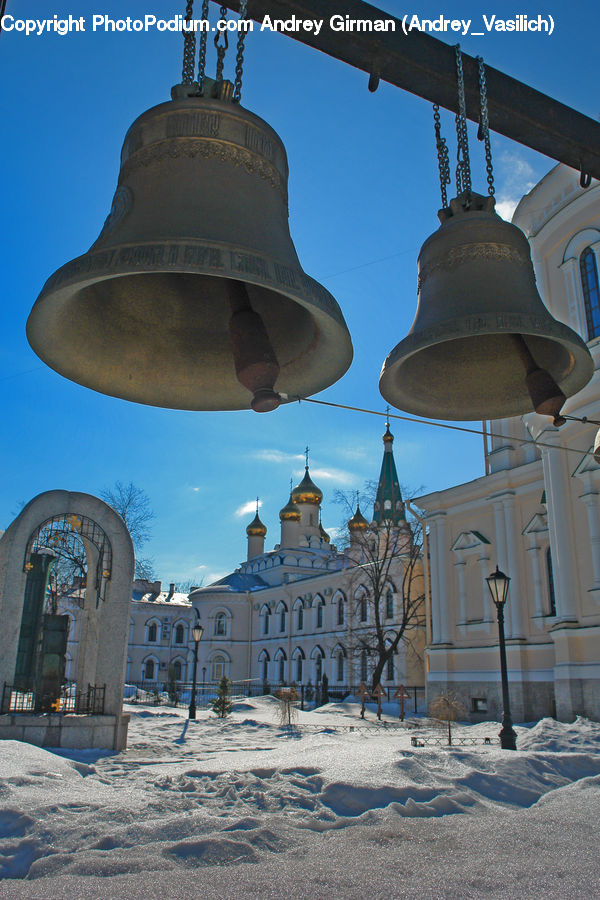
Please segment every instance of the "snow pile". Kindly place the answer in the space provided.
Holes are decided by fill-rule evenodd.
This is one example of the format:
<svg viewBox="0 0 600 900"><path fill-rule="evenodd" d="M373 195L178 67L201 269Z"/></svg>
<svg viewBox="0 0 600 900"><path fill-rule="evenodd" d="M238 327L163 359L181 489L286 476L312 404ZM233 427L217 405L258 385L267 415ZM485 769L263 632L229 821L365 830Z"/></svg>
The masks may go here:
<svg viewBox="0 0 600 900"><path fill-rule="evenodd" d="M0 897L198 897L255 897L380 896L461 897L500 896L499 883L513 896L586 897L600 894L595 832L600 805L600 725L581 718L569 726L546 719L529 728L517 727L519 752L502 751L497 745L412 748L411 734L442 734L426 721L378 723L370 711L363 723L358 704L331 704L313 712L299 712L298 728L286 729L276 724L276 700L262 698L236 702L234 714L224 722L204 711L195 722L186 720L183 711L132 707L128 750L116 755L86 750L56 753L16 742L0 743ZM497 737L498 723L453 726L453 736ZM585 890L574 881L586 875ZM527 872L535 888L528 894Z"/></svg>

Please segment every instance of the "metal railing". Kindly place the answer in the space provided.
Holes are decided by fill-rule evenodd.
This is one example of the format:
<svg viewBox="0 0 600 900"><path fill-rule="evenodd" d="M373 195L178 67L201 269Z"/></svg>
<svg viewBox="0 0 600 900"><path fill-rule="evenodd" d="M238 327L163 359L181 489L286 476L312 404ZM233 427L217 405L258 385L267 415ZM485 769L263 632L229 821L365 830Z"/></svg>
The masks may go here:
<svg viewBox="0 0 600 900"><path fill-rule="evenodd" d="M41 713L66 713L80 715L104 715L106 685L88 685L86 691L79 691L74 683L64 684L59 696L47 694L43 695L33 690L28 691L18 690L14 686L4 683L0 708L1 714L18 713L28 714Z"/></svg>
<svg viewBox="0 0 600 900"><path fill-rule="evenodd" d="M192 682L171 682L162 680L158 681L129 682L125 685L124 698L127 702L184 708L190 705L192 690ZM326 697L321 684L315 685L310 682L305 684L294 684L301 709L318 707L327 702L341 702L349 696L356 696L358 685L342 684L329 684ZM274 694L280 689L292 687L287 683L272 684L257 680L230 681L230 695L232 700ZM219 682L197 682L195 702L197 709L210 709L212 699L217 696ZM404 686L409 695L404 704L405 715L416 713L425 708L425 686ZM384 686L385 696L381 698L383 702L394 702L394 695L397 689L395 685ZM366 705L377 702L373 699L368 699Z"/></svg>

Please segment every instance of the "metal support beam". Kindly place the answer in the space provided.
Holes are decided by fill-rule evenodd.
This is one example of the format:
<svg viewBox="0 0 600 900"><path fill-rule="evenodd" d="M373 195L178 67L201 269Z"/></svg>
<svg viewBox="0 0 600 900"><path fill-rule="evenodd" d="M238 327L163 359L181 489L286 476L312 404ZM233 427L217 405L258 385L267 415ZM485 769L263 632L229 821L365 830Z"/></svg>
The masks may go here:
<svg viewBox="0 0 600 900"><path fill-rule="evenodd" d="M301 29L285 33L295 39L366 72L370 77L370 88L375 89L378 78L457 113L455 52L453 47L423 32L413 31L404 35L401 20L361 0L248 0L247 17L261 23L267 14L273 19L288 20L292 18L325 20L319 34ZM595 178L600 179L600 123L497 70L486 66L486 72L490 129ZM477 61L463 53L463 66L465 75L467 116L478 122L479 112ZM347 16L350 20L377 21L386 20L394 23L395 31L334 31L328 26L331 15ZM225 6L239 13L239 0L223 0Z"/></svg>

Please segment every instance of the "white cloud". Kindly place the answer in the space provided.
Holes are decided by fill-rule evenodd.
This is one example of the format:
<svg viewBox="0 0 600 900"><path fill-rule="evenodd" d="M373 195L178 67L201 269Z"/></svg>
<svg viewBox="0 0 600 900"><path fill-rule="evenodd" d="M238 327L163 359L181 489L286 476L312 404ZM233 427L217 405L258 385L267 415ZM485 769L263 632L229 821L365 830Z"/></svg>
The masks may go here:
<svg viewBox="0 0 600 900"><path fill-rule="evenodd" d="M533 167L516 152L504 151L498 158L496 168L496 185L497 189L496 204L496 210L501 217L510 221L521 198L533 188L537 181Z"/></svg>
<svg viewBox="0 0 600 900"><path fill-rule="evenodd" d="M256 511L256 500L252 500L243 504L235 510L234 516L238 517L242 517L250 514ZM263 506L262 501L259 500L258 503L259 508Z"/></svg>
<svg viewBox="0 0 600 900"><path fill-rule="evenodd" d="M253 454L254 458L259 459L263 461L277 463L295 464L300 460L304 460L304 454L297 454L285 453L276 449L264 449L258 451Z"/></svg>
<svg viewBox="0 0 600 900"><path fill-rule="evenodd" d="M210 572L206 578L205 585L209 585L225 577L225 576L230 573L226 572Z"/></svg>
<svg viewBox="0 0 600 900"><path fill-rule="evenodd" d="M332 468L311 468L310 473L311 479L317 483L320 481L328 481L333 483L345 485L354 484L357 476L344 470Z"/></svg>

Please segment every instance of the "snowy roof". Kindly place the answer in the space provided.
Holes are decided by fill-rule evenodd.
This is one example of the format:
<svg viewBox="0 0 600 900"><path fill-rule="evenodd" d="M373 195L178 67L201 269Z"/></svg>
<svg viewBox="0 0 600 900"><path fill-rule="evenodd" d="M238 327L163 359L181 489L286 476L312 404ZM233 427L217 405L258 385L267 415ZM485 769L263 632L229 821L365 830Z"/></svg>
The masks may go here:
<svg viewBox="0 0 600 900"><path fill-rule="evenodd" d="M263 579L257 575L238 572L234 572L208 586L199 588L192 593L195 595L202 593L226 592L239 593L250 592L264 589L271 586Z"/></svg>
<svg viewBox="0 0 600 900"><path fill-rule="evenodd" d="M176 605L187 606L191 605L187 594L178 592L173 593L169 598L169 593L163 591L158 594L151 592L143 592L134 589L132 592L132 599L137 602L151 602L154 604L167 604L172 606Z"/></svg>

